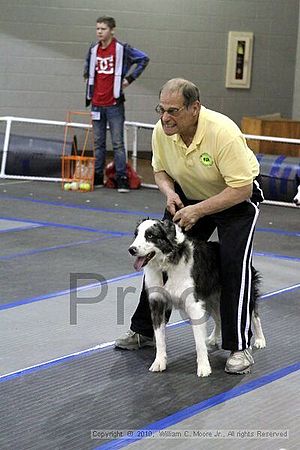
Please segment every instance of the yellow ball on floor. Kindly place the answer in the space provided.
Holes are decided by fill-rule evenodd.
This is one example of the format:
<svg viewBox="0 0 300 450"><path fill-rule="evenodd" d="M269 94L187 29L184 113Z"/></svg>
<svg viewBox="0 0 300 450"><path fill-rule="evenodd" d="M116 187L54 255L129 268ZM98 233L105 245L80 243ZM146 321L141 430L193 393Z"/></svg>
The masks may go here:
<svg viewBox="0 0 300 450"><path fill-rule="evenodd" d="M82 191L89 191L91 188L89 183L87 182L85 183L81 183L79 187Z"/></svg>
<svg viewBox="0 0 300 450"><path fill-rule="evenodd" d="M76 182L72 182L71 185L71 189L74 191L78 190L78 183Z"/></svg>
<svg viewBox="0 0 300 450"><path fill-rule="evenodd" d="M65 183L64 185L64 189L65 191L69 191L71 188L71 183Z"/></svg>

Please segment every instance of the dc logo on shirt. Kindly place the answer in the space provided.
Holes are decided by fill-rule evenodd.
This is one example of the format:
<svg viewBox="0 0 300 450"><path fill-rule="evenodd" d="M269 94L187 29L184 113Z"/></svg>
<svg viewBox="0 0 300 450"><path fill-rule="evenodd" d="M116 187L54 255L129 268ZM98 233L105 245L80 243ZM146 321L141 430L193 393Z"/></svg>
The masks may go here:
<svg viewBox="0 0 300 450"><path fill-rule="evenodd" d="M105 58L97 57L97 65L96 70L98 74L113 74L114 68L113 55L110 56Z"/></svg>
<svg viewBox="0 0 300 450"><path fill-rule="evenodd" d="M212 166L213 164L213 158L208 153L204 153L200 155L200 162L205 166Z"/></svg>

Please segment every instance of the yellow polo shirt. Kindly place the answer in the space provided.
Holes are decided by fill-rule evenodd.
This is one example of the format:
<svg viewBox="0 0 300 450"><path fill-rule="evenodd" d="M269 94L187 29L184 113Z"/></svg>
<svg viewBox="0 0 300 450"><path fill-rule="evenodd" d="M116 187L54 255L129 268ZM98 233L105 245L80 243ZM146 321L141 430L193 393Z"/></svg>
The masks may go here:
<svg viewBox="0 0 300 450"><path fill-rule="evenodd" d="M249 185L259 173L259 164L252 150L248 147L245 139L240 129L229 117L208 109L201 105L197 129L191 145L187 147L178 133L169 137L164 133L160 120L155 126L152 137L152 147L153 153L152 164L154 172L164 171L175 181L180 185L187 198L194 200L203 200L219 193L229 186L233 188Z"/></svg>

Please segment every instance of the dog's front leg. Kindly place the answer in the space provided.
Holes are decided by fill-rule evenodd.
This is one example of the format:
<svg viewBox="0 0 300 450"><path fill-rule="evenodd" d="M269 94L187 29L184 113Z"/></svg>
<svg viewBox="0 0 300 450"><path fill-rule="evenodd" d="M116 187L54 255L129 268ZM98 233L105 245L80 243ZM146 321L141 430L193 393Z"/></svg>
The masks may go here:
<svg viewBox="0 0 300 450"><path fill-rule="evenodd" d="M205 377L211 375L211 369L208 357L206 342L206 323L207 319L205 311L202 307L200 302L192 301L187 304L185 309L191 321L196 347L197 359L197 373L198 377Z"/></svg>
<svg viewBox="0 0 300 450"><path fill-rule="evenodd" d="M145 280L149 301L156 344L156 356L154 361L149 370L153 372L160 372L165 370L167 365L166 343L165 338L165 324L166 300L163 287L163 277L161 271L152 270L148 267L145 271Z"/></svg>
<svg viewBox="0 0 300 450"><path fill-rule="evenodd" d="M166 339L165 341L165 302L160 299L155 299L151 298L149 299L155 338L156 342L156 356L154 361L149 370L153 372L161 372L165 370L167 366Z"/></svg>

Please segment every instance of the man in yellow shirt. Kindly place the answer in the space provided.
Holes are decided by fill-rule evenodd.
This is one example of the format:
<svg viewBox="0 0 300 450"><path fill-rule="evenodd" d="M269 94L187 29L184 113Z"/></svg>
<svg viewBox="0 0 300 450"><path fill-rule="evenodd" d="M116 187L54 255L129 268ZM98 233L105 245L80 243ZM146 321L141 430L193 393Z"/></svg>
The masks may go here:
<svg viewBox="0 0 300 450"><path fill-rule="evenodd" d="M250 302L250 290L253 236L259 212L258 203L264 199L259 183L259 165L253 152L249 149L241 131L233 121L224 115L205 108L200 102L200 96L198 88L188 80L177 78L168 81L162 88L160 94L160 102L155 109L161 118L154 128L152 141L153 155L152 164L156 183L166 198L166 209L164 217L178 223L192 237L207 241L216 228L220 242L222 291L220 308L222 323L222 348L232 351L226 363L225 371L232 373L246 373L254 362L250 350L252 306ZM125 336L116 340L116 348L133 349L154 345L151 315L147 295L143 288L139 304L132 318L131 327Z"/></svg>

